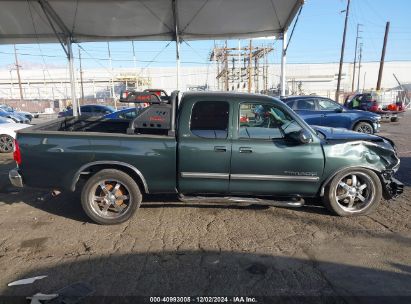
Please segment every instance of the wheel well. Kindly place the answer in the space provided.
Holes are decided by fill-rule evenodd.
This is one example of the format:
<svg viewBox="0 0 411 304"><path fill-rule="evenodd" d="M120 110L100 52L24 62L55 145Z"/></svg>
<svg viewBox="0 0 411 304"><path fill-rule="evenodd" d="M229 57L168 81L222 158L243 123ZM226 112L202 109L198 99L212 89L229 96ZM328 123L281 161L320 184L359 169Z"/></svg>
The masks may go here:
<svg viewBox="0 0 411 304"><path fill-rule="evenodd" d="M352 126L353 131L358 124L363 122L369 124L372 128L375 133L373 122L372 124L372 121L361 119L363 120L360 120L354 123L353 128Z"/></svg>
<svg viewBox="0 0 411 304"><path fill-rule="evenodd" d="M136 171L129 167L119 164L96 164L88 167L80 171L78 177L76 177L72 184L72 191L75 191L76 186L80 180L84 182L85 181L98 172L104 169L115 169L123 172L127 174L133 178L139 187L142 193L148 193L148 189L146 184L142 177Z"/></svg>
<svg viewBox="0 0 411 304"><path fill-rule="evenodd" d="M381 172L374 169L375 168L363 167L348 167L337 171L330 175L327 179L323 181L319 190L319 192L317 192L319 197L323 197L325 192L325 189L333 179L336 175L343 171L347 169L354 169L352 170L359 169L366 169L372 171L378 176L380 180L382 185L384 185L382 181L382 174Z"/></svg>

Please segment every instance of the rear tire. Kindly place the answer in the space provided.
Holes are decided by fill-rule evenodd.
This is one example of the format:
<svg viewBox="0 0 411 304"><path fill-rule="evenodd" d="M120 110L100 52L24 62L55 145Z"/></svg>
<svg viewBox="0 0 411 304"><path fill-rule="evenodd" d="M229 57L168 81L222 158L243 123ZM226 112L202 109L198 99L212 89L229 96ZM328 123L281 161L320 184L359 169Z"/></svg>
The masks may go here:
<svg viewBox="0 0 411 304"><path fill-rule="evenodd" d="M135 180L127 174L121 171L113 169L105 169L98 172L88 179L82 190L81 197L82 206L85 212L94 222L105 225L109 225L118 224L127 221L136 211L140 206L142 199L142 194Z"/></svg>
<svg viewBox="0 0 411 304"><path fill-rule="evenodd" d="M374 134L374 130L372 125L370 123L364 122L360 122L356 124L353 130L357 132L368 134Z"/></svg>
<svg viewBox="0 0 411 304"><path fill-rule="evenodd" d="M380 203L382 195L382 186L379 177L372 170L362 169L348 169L341 172L336 175L327 186L325 190L325 194L323 200L325 207L333 213L340 216L351 216L366 215L372 213L377 208Z"/></svg>
<svg viewBox="0 0 411 304"><path fill-rule="evenodd" d="M399 118L397 117L391 117L390 120L391 122L395 122L399 121Z"/></svg>
<svg viewBox="0 0 411 304"><path fill-rule="evenodd" d="M10 153L14 151L14 139L10 136L6 134L2 134L4 135L0 135L0 153Z"/></svg>

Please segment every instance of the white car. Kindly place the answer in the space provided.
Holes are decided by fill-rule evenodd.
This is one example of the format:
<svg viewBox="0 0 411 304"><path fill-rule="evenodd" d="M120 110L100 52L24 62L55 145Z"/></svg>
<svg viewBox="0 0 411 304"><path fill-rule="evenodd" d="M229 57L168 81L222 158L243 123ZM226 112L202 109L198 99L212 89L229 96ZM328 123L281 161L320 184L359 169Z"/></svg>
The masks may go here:
<svg viewBox="0 0 411 304"><path fill-rule="evenodd" d="M8 118L4 118L0 117L0 153L6 153L13 152L14 146L14 140L16 136L16 131L27 127L29 127L32 125L26 124L16 123L12 121L12 120Z"/></svg>

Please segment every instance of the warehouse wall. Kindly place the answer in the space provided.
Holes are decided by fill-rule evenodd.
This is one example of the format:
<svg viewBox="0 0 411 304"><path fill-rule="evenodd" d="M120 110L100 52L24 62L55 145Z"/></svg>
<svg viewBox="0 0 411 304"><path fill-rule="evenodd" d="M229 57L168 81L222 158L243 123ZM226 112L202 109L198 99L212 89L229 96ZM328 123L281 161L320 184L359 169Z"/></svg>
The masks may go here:
<svg viewBox="0 0 411 304"><path fill-rule="evenodd" d="M324 64L287 64L287 77L288 87L307 94L314 94L333 97L336 88L338 67L338 63L328 63ZM70 97L70 89L68 69L50 69L46 70L38 69L28 70L20 70L25 99L64 99ZM136 75L152 79L150 87L162 88L168 91L176 90L176 67L154 67L136 71L132 69L114 69L114 78L126 75L131 76ZM207 84L211 90L217 90L216 69L214 64L210 62L209 66L189 67L181 66L181 90L187 90L191 87L203 86ZM85 96L95 96L101 93L110 94L111 86L111 75L107 69L88 69L83 72L84 90ZM382 84L383 88L390 88L398 86L392 74L395 73L402 83L411 83L411 60L401 62L386 62L384 72ZM0 98L19 98L19 89L15 70L2 69L0 73ZM378 62L368 62L361 65L360 88L371 89L376 87L379 64ZM351 91L352 75L352 64L345 63L343 69L342 90L346 92ZM280 70L280 65L275 64L269 66L268 71L269 76L268 81L269 87L275 87L279 84ZM261 76L259 90L263 89L263 81ZM77 89L78 98L80 95L80 88L78 84ZM79 80L79 72L76 79ZM253 88L256 89L256 83Z"/></svg>

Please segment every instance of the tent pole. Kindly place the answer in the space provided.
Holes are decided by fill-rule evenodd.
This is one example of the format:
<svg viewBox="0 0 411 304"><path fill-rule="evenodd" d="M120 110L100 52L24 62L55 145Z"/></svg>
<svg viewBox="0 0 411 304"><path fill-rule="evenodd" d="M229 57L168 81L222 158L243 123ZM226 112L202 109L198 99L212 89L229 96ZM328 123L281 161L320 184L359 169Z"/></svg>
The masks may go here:
<svg viewBox="0 0 411 304"><path fill-rule="evenodd" d="M281 66L281 96L286 96L286 57L287 37L287 32L285 31L283 32L282 43L282 47Z"/></svg>
<svg viewBox="0 0 411 304"><path fill-rule="evenodd" d="M177 77L176 82L177 90L180 91L181 82L180 77L180 45L179 40L177 35L176 44L176 71Z"/></svg>
<svg viewBox="0 0 411 304"><path fill-rule="evenodd" d="M76 95L75 82L74 65L74 61L72 47L72 42L71 37L67 37L67 41L68 59L71 88L71 95L73 112L73 116L78 116L80 111L79 112L78 105Z"/></svg>

